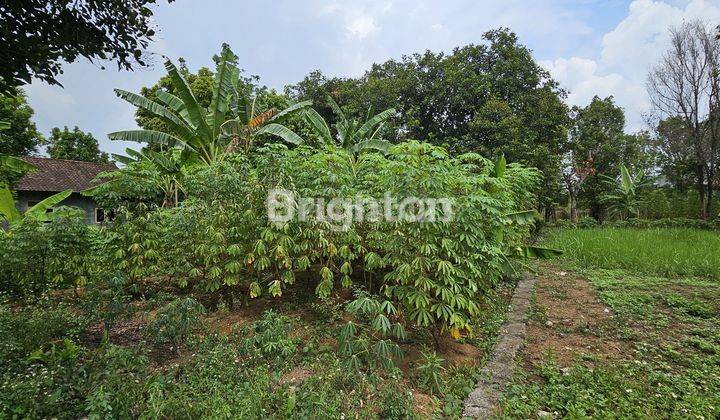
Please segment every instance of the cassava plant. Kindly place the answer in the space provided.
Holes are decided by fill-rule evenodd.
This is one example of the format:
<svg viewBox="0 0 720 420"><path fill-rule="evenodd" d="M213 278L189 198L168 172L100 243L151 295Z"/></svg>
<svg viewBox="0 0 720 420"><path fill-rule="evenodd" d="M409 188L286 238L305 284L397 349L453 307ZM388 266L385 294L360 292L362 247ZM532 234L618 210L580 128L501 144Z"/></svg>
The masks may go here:
<svg viewBox="0 0 720 420"><path fill-rule="evenodd" d="M394 366L393 359L402 358L402 351L400 347L394 340L401 340L406 338L406 333L404 327L398 320L398 311L390 300L382 300L361 291L356 294L356 298L347 305L346 310L355 317L354 321L349 321L343 326L339 338L339 354L344 357L346 367L354 369L360 369L364 367L374 368L383 367L387 369Z"/></svg>

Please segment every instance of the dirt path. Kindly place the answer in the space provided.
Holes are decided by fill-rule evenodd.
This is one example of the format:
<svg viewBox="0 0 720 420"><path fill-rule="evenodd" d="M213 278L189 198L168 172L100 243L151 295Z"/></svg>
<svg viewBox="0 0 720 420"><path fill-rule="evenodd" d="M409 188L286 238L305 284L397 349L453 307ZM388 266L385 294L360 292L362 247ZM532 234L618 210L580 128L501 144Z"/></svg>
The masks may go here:
<svg viewBox="0 0 720 420"><path fill-rule="evenodd" d="M540 266L541 272L538 277L528 275L519 284L514 293L508 318L499 333L498 342L482 372L482 377L475 390L466 398L463 416L475 418L489 418L496 413L497 405L505 387L512 378L517 361L523 364L528 372L548 355L552 355L560 367L568 366L577 360L578 355L591 354L608 359L623 359L631 350L626 342L613 340L601 336L604 330L613 328L615 316L610 309L601 304L593 288L586 279L576 274L567 272L556 266L545 263Z"/></svg>

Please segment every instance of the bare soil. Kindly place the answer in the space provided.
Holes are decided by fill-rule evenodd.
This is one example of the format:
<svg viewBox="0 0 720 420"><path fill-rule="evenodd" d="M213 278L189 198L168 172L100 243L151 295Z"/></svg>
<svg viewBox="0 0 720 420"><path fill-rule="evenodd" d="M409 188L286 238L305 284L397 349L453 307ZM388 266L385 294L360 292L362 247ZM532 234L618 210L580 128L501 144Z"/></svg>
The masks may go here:
<svg viewBox="0 0 720 420"><path fill-rule="evenodd" d="M554 265L545 263L541 268L541 273L536 283L533 306L536 315L539 311L542 316L534 316L528 323L528 333L524 352L526 365L530 367L538 365L543 361L546 354L552 356L560 367L568 366L584 355L591 355L596 358L607 360L630 359L632 349L627 342L601 337L598 332L612 328L615 321L613 312L600 302L592 285L580 275L566 271Z"/></svg>

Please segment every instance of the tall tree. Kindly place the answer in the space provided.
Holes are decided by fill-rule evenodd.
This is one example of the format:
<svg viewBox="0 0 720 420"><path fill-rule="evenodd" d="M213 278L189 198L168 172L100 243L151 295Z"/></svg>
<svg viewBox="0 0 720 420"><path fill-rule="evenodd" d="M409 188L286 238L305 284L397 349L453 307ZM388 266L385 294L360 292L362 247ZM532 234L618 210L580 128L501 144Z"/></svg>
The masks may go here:
<svg viewBox="0 0 720 420"><path fill-rule="evenodd" d="M693 145L692 130L680 116L665 118L659 122L656 129L656 138L659 160L660 172L672 186L681 190L685 190L697 184L697 164Z"/></svg>
<svg viewBox="0 0 720 420"><path fill-rule="evenodd" d="M15 156L25 156L37 152L38 145L43 141L43 137L37 130L36 125L31 121L35 111L28 104L24 92L20 89L14 89L11 95L4 95L0 94L0 121L8 122L8 127L0 132L0 154Z"/></svg>
<svg viewBox="0 0 720 420"><path fill-rule="evenodd" d="M89 133L85 133L76 126L71 132L66 125L62 131L58 128L53 128L48 141L47 151L50 157L57 159L65 159L101 163L108 163L108 154L100 151L98 141Z"/></svg>
<svg viewBox="0 0 720 420"><path fill-rule="evenodd" d="M136 65L144 66L143 50L148 46L155 33L152 23L152 6L157 0L79 0L75 1L59 0L4 1L0 10L0 60L3 64L0 68L0 91L7 93L14 87L29 83L34 78L53 84L59 84L56 78L62 71L62 62L74 62L80 55L91 60L111 59L117 63L118 68L131 69Z"/></svg>
<svg viewBox="0 0 720 420"><path fill-rule="evenodd" d="M638 166L638 162L642 152L642 146L640 142L646 140L644 135L637 136L624 134L625 117L623 109L616 105L612 96L602 99L596 96L587 107L574 107L572 111L573 124L570 132L569 153L569 164L582 179L582 189L579 193L579 197L585 201L589 208L592 216L599 220L603 219L605 215L605 206L602 201L602 196L608 193L607 186L602 182L603 176L614 178L618 176L621 163L630 166Z"/></svg>
<svg viewBox="0 0 720 420"><path fill-rule="evenodd" d="M428 52L407 56L375 65L359 79L328 78L315 71L298 84L285 89L296 100L312 99L323 117L332 124L336 122L331 108L319 106L327 94L335 98L346 114L359 119L365 116L369 108L375 111L395 107L397 115L388 120L381 137L389 140L420 139L447 146L457 152L476 151L492 157L504 152L509 160L537 167L543 172L545 180L544 203L548 209L559 192L561 150L567 138L568 110L562 100L564 93L546 71L536 63L530 50L521 44L517 36L507 29L502 28L484 33L482 44L457 48L449 54Z"/></svg>
<svg viewBox="0 0 720 420"><path fill-rule="evenodd" d="M649 73L647 87L655 112L660 119L679 116L689 130L694 156L696 185L700 198L700 204L703 217L708 217L712 212L714 181L720 144L720 131L718 127L720 116L720 91L718 77L720 69L720 43L710 26L700 21L690 21L671 29L671 44L660 61Z"/></svg>

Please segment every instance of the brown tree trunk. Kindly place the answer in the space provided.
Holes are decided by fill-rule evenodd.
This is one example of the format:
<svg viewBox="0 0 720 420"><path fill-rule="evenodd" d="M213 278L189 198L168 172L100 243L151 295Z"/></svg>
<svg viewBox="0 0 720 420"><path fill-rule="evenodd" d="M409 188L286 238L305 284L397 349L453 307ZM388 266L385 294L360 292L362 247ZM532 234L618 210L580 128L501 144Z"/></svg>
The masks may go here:
<svg viewBox="0 0 720 420"><path fill-rule="evenodd" d="M577 204L577 200L576 195L574 192L569 194L570 214L570 218L571 222L576 223L578 219Z"/></svg>
<svg viewBox="0 0 720 420"><path fill-rule="evenodd" d="M707 175L708 181L707 192L707 196L705 216L704 218L712 218L714 214L713 213L714 209L713 208L714 181L715 174L714 168L709 168Z"/></svg>
<svg viewBox="0 0 720 420"><path fill-rule="evenodd" d="M704 165L698 164L696 168L697 186L700 203L700 215L702 219L707 219L706 210L705 197L706 199L705 190L705 176Z"/></svg>

